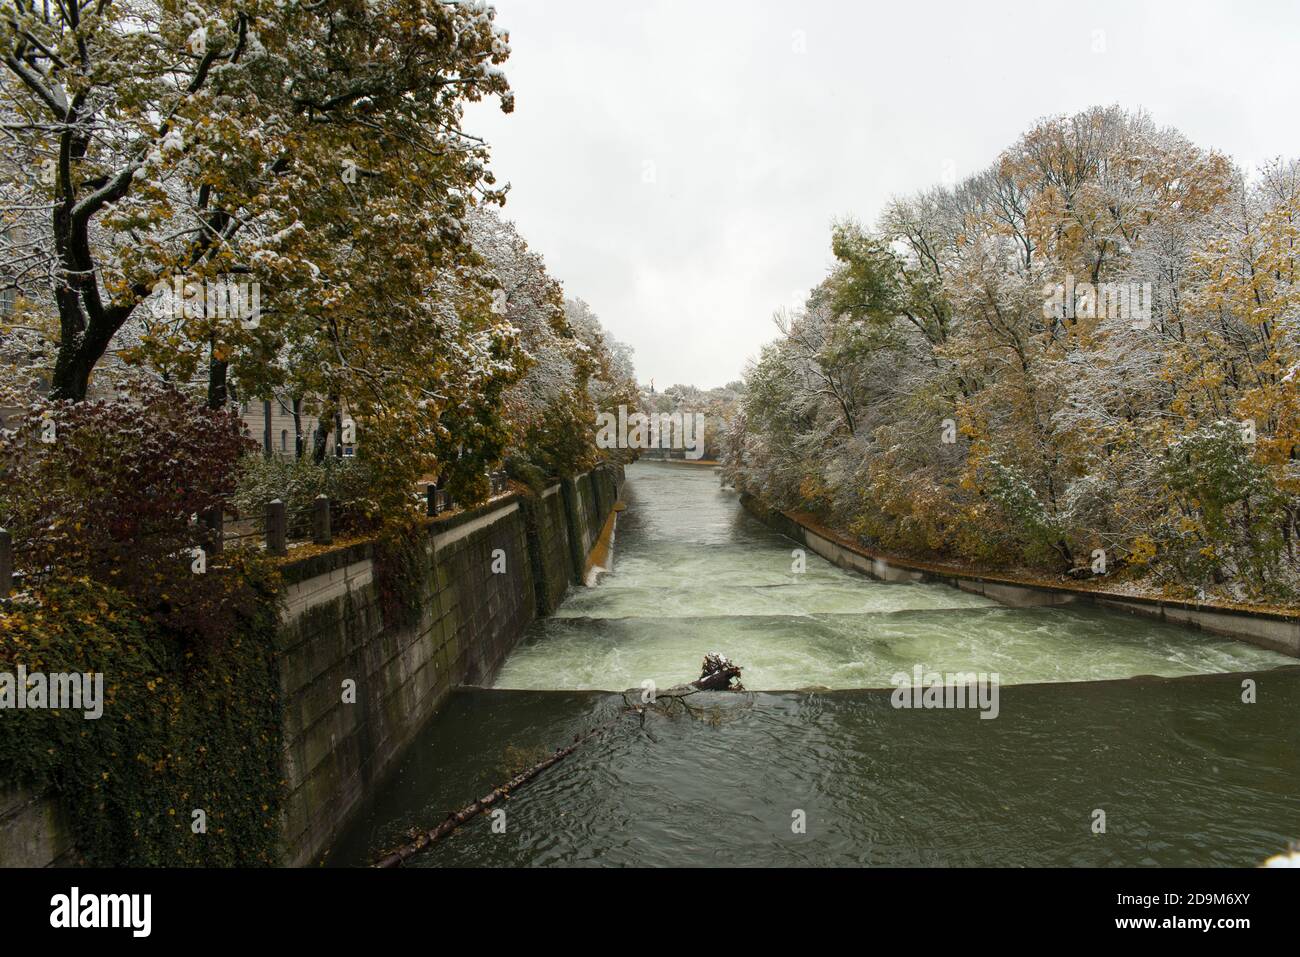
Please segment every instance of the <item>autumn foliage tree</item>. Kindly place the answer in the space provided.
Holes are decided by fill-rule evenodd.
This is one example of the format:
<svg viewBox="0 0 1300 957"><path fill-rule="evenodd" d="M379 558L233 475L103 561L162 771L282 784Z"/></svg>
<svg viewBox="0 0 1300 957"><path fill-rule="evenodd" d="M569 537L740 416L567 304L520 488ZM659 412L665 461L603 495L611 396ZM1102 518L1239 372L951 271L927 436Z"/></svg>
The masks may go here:
<svg viewBox="0 0 1300 957"><path fill-rule="evenodd" d="M521 375L502 392L503 422L510 437L503 450L517 468L536 471L544 475L571 475L591 467L599 457L594 441L597 412L636 402L634 376L625 348L607 335L594 311L583 300L565 297L562 285L548 272L543 257L530 247L512 223L488 209L479 209L471 218L471 237L492 291L492 309L515 331L522 358Z"/></svg>
<svg viewBox="0 0 1300 957"><path fill-rule="evenodd" d="M508 112L513 98L500 67L510 49L489 5L428 0L267 4L201 0L176 5L131 1L111 4L14 5L0 24L6 76L0 98L13 148L0 205L5 221L0 268L19 279L28 299L52 303L58 326L51 395L81 401L97 364L109 350L176 383L207 377L209 404L223 405L232 385L252 397L278 386L312 398L327 421L346 406L369 441L358 444L389 464L410 462L407 474L422 472L449 430L439 419L483 419L485 410L464 409L465 396L494 393L493 376L515 374L512 336L488 310L490 291L466 271L470 256L464 218L475 204L500 202L484 142L462 129L464 104L494 96ZM160 288L179 279L202 287L227 280L260 285L261 311L254 321L204 308L176 313L151 308ZM474 432L456 438L457 448L473 449Z"/></svg>
<svg viewBox="0 0 1300 957"><path fill-rule="evenodd" d="M1296 410L1300 347L1295 286L1300 166L1279 162L1248 178L1222 157L1139 115L1101 108L1038 123L987 169L949 189L935 189L890 203L873 230L845 220L832 233L835 266L799 312L780 318L781 336L752 367L745 407L729 439L728 472L738 484L777 503L808 503L872 543L892 549L1052 574L1091 574L1094 567L1181 594L1290 596L1300 584L1297 534Z"/></svg>

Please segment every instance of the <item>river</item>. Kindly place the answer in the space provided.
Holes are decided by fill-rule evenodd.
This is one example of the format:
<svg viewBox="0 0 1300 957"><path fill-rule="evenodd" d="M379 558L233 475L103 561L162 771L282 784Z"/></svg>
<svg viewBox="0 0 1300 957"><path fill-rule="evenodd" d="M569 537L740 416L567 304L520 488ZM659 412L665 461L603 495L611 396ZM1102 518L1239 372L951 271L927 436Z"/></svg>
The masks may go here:
<svg viewBox="0 0 1300 957"><path fill-rule="evenodd" d="M425 729L385 788L335 846L331 864L362 865L414 826L429 826L590 727L612 721L613 727L521 789L506 805L504 820L479 819L407 865L1253 865L1300 836L1300 670L1292 658L1205 633L1095 609L1011 609L940 584L885 584L830 565L752 519L710 468L640 463L629 468L610 572L593 588L573 588L555 616L537 621L490 688L459 690ZM998 674L997 718L985 721L975 709L897 709L891 703L891 677L919 666L928 671ZM695 678L704 652L718 650L742 665L747 693L697 696L690 710L667 701L641 715L629 713L620 689L670 685ZM1257 702L1242 702L1244 679L1256 681Z"/></svg>

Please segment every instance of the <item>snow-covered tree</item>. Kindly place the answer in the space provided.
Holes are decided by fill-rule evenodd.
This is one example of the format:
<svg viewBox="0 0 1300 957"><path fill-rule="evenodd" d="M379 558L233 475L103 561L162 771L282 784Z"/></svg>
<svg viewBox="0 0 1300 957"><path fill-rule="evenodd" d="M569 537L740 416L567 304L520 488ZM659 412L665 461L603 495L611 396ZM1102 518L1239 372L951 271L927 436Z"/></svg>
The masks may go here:
<svg viewBox="0 0 1300 957"><path fill-rule="evenodd" d="M1182 592L1289 595L1300 583L1295 544L1300 504L1297 307L1295 287L1300 166L1277 162L1249 179L1220 156L1139 115L1108 107L1041 121L984 171L954 187L891 202L874 231L845 220L832 231L835 265L802 310L780 319L781 336L750 370L744 407L728 437L727 472L735 483L780 504L811 505L864 538L888 548L1054 572L1088 573L1100 549L1110 570Z"/></svg>
<svg viewBox="0 0 1300 957"><path fill-rule="evenodd" d="M82 399L95 366L146 298L177 277L206 284L231 275L262 284L267 307L259 329L204 312L161 335L147 335L136 357L173 369L211 358L216 403L222 400L225 363L245 357L248 374L277 334L304 337L301 323L280 324L313 302L307 325L319 335L331 309L347 308L376 290L359 278L411 272L411 281L386 287L385 306L433 286L425 272L455 258L464 241L463 215L475 197L492 202L500 196L486 167L486 145L462 129L464 103L495 95L511 110L511 93L500 68L510 50L487 4L440 0L325 0L321 2L220 0L11 3L0 21L0 52L4 65L0 102L7 156L0 193L0 270L43 294L60 327L51 383L55 397Z"/></svg>

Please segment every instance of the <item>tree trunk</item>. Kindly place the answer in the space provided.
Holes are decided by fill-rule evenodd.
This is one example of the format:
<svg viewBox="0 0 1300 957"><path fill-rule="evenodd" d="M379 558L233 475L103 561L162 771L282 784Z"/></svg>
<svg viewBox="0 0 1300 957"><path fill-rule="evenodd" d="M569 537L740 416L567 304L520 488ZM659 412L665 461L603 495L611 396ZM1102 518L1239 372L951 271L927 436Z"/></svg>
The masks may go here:
<svg viewBox="0 0 1300 957"><path fill-rule="evenodd" d="M292 400L292 413L295 430L295 458L300 459L304 456L305 447L302 425L301 404L301 397L295 396Z"/></svg>
<svg viewBox="0 0 1300 957"><path fill-rule="evenodd" d="M208 407L212 409L220 409L224 408L229 398L227 381L228 373L228 363L216 357L216 346L214 341L211 346L209 365L209 377L207 397Z"/></svg>
<svg viewBox="0 0 1300 957"><path fill-rule="evenodd" d="M51 381L50 398L60 400L83 401L87 396L90 377L95 365L105 352L112 333L106 337L93 323L89 325L83 312L79 294L75 289L66 287L56 291L55 296L60 316L60 341Z"/></svg>
<svg viewBox="0 0 1300 957"><path fill-rule="evenodd" d="M263 453L265 458L269 459L273 457L272 402L270 399L263 402L263 416L264 420L263 429L263 444L264 448Z"/></svg>
<svg viewBox="0 0 1300 957"><path fill-rule="evenodd" d="M60 342L52 378L51 398L78 401L86 399L91 374L113 338L135 308L134 301L107 305L100 296L98 276L90 241L90 222L95 213L126 195L133 178L121 173L108 189L99 191L96 198L87 207L88 196L79 204L73 180L73 165L84 158L89 141L88 133L78 128L89 93L83 90L73 96L63 120L65 125L59 139L59 163L54 192L61 198L52 211L52 236L62 275L54 293L60 320ZM147 289L136 285L131 291L140 299L149 293Z"/></svg>
<svg viewBox="0 0 1300 957"><path fill-rule="evenodd" d="M318 421L313 434L313 448L312 459L314 464L319 465L323 463L326 457L329 431L325 424L327 420L322 417Z"/></svg>
<svg viewBox="0 0 1300 957"><path fill-rule="evenodd" d="M79 351L74 349L66 349L60 346L52 376L49 398L56 400L70 400L76 402L84 401L87 394L91 365Z"/></svg>

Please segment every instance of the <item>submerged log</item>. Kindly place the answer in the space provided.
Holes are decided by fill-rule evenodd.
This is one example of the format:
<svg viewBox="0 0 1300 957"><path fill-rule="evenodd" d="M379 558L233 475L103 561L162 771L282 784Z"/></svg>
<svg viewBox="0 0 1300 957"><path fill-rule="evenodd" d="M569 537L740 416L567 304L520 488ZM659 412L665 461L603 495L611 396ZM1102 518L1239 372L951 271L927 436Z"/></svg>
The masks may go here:
<svg viewBox="0 0 1300 957"><path fill-rule="evenodd" d="M557 750L543 761L516 775L504 784L458 811L453 812L436 827L415 835L412 841L384 853L373 866L377 868L389 868L398 866L411 856L424 850L475 817L488 810L499 801L507 799L512 791L574 752L585 741L612 726L612 722L589 731L577 737L572 744Z"/></svg>
<svg viewBox="0 0 1300 957"><path fill-rule="evenodd" d="M429 847L461 826L509 797L510 793L574 752L585 742L616 725L620 717L577 736L572 743L557 750L543 760L518 774L486 795L457 811L451 813L433 829L412 832L412 840L381 854L373 866L377 868L390 868L399 866L406 860ZM686 685L678 686L658 694L663 697L679 698L702 691L744 691L740 682L741 668L720 653L707 653L704 658L700 678ZM633 709L640 715L642 709Z"/></svg>

